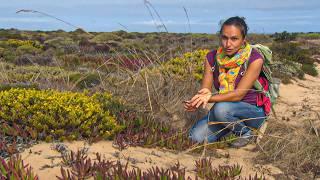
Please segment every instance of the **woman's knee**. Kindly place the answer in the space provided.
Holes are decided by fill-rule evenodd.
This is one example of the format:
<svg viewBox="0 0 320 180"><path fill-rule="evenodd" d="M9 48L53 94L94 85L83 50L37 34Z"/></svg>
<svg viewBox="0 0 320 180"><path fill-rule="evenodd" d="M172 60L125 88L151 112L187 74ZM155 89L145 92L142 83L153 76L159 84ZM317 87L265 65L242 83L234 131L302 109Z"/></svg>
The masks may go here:
<svg viewBox="0 0 320 180"><path fill-rule="evenodd" d="M208 130L208 125L206 120L202 119L203 120L200 120L193 126L189 132L189 138L193 141L200 143L204 141L206 137L206 134Z"/></svg>
<svg viewBox="0 0 320 180"><path fill-rule="evenodd" d="M233 105L232 102L219 102L215 104L210 111L211 114L212 112L212 116L218 121L223 121L227 119L233 112L231 111L233 111L232 106Z"/></svg>

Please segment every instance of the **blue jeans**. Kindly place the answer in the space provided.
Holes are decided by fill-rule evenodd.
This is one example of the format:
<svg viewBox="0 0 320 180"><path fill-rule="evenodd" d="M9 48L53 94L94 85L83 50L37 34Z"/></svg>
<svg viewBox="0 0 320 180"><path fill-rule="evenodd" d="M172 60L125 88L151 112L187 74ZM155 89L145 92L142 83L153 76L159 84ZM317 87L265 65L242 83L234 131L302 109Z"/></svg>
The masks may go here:
<svg viewBox="0 0 320 180"><path fill-rule="evenodd" d="M214 142L218 140L225 135L231 132L239 136L246 134L251 134L251 128L255 128L257 129L265 122L266 116L262 107L258 107L245 102L239 102L223 102L215 103L207 115L195 123L189 132L189 137L194 141L199 143L203 142L207 138L208 143ZM212 125L208 125L208 121L211 122L218 122ZM250 118L257 118L255 119L241 121L241 119L247 119Z"/></svg>

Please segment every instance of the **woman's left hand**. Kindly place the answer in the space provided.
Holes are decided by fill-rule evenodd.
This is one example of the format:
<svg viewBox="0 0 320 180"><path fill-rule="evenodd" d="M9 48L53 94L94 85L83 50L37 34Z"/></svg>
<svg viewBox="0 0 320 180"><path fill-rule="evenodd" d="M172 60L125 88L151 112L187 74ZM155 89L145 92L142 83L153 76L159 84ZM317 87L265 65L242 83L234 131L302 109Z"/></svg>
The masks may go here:
<svg viewBox="0 0 320 180"><path fill-rule="evenodd" d="M203 106L204 109L205 107L208 103L208 102L210 99L212 95L211 91L209 89L205 88L204 88L200 90L199 90L197 94L190 100L191 105L196 107L197 109L200 105L204 105Z"/></svg>

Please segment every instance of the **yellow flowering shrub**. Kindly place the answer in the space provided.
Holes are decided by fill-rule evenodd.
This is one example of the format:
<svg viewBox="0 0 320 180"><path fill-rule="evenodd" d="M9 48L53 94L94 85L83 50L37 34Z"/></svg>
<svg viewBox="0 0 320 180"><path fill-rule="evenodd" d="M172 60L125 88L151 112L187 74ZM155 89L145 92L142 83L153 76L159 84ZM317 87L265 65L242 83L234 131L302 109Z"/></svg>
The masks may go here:
<svg viewBox="0 0 320 180"><path fill-rule="evenodd" d="M39 49L30 45L24 45L17 47L16 51L17 55L29 54L33 54L33 55L37 54L41 52L41 49Z"/></svg>
<svg viewBox="0 0 320 180"><path fill-rule="evenodd" d="M6 42L7 45L14 47L26 46L30 46L38 49L43 49L43 45L41 45L38 41L26 40L12 39L8 39Z"/></svg>
<svg viewBox="0 0 320 180"><path fill-rule="evenodd" d="M184 54L180 57L177 57L165 62L163 66L166 71L182 77L184 77L189 74L191 73L194 78L198 80L201 80L203 75L203 69L204 71L203 63L209 50L205 49L201 49L192 52L188 52Z"/></svg>
<svg viewBox="0 0 320 180"><path fill-rule="evenodd" d="M120 101L113 98L111 94L107 93L89 95L85 93L62 92L51 90L18 89L17 89L12 89L4 91L0 91L0 118L5 121L12 123L22 124L35 129L39 134L39 139L46 140L58 139L62 140L67 139L73 140L74 139L85 138L98 136L106 138L111 138L114 134L122 129L122 126L118 125L115 117L111 112L115 110L110 108L120 107L121 105Z"/></svg>

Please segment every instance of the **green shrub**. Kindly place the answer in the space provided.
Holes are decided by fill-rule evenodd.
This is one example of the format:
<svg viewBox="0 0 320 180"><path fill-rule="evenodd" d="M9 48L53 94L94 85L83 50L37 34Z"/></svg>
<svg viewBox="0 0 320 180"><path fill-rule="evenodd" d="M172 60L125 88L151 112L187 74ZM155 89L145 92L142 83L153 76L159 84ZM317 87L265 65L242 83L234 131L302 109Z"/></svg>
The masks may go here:
<svg viewBox="0 0 320 180"><path fill-rule="evenodd" d="M272 50L274 54L278 56L280 61L282 60L286 60L293 61L300 63L313 63L313 62L309 57L310 54L309 54L308 50L302 49L299 46L299 44L293 43L273 43L271 47L271 51Z"/></svg>
<svg viewBox="0 0 320 180"><path fill-rule="evenodd" d="M317 76L318 74L318 72L315 65L311 64L302 64L302 71L306 73L307 74L311 75L312 76Z"/></svg>
<svg viewBox="0 0 320 180"><path fill-rule="evenodd" d="M40 43L44 43L48 38L48 34L41 32L37 33L36 33L32 35L32 39L34 39L40 42Z"/></svg>
<svg viewBox="0 0 320 180"><path fill-rule="evenodd" d="M11 32L10 30L6 30L2 29L0 31L0 36L1 38L12 39L22 39L22 37L20 33L18 32Z"/></svg>
<svg viewBox="0 0 320 180"><path fill-rule="evenodd" d="M279 78L283 77L288 78L288 76L295 77L302 79L304 78L304 74L309 74L314 76L318 75L314 65L315 60L311 58L311 54L309 50L307 49L302 49L299 44L295 43L291 43L285 42L287 43L273 43L271 47L271 51L272 50L274 54L273 55L275 63L278 66L273 66L272 70L276 73Z"/></svg>
<svg viewBox="0 0 320 180"><path fill-rule="evenodd" d="M104 68L100 66L106 62L106 58L104 55L98 54L85 54L81 55L73 54L69 54L65 55L59 56L59 64L60 64L64 67L70 69L78 69L81 67L91 67L95 69L99 67L101 69L103 69Z"/></svg>
<svg viewBox="0 0 320 180"><path fill-rule="evenodd" d="M125 48L123 49L129 49L144 50L147 48L147 44L141 41L133 40L135 41L126 39L122 41L121 46Z"/></svg>
<svg viewBox="0 0 320 180"><path fill-rule="evenodd" d="M305 39L320 39L320 33L307 33L303 34L299 34L298 37Z"/></svg>
<svg viewBox="0 0 320 180"><path fill-rule="evenodd" d="M13 88L26 89L39 89L37 85L36 84L26 83L3 83L1 84L0 85L0 91L2 91L9 90Z"/></svg>
<svg viewBox="0 0 320 180"><path fill-rule="evenodd" d="M277 32L271 36L273 37L275 41L282 42L286 42L291 41L296 39L297 35L296 33L289 33L286 31L281 32L283 33L277 33Z"/></svg>
<svg viewBox="0 0 320 180"><path fill-rule="evenodd" d="M63 82L68 79L69 75L71 74L75 74L75 72L73 71L67 71L58 67L42 66L17 66L13 64L9 63L0 63L0 67L4 67L1 72L3 76L0 76L0 80L2 80L6 82L29 82L34 83L38 81L55 82Z"/></svg>
<svg viewBox="0 0 320 180"><path fill-rule="evenodd" d="M45 40L45 44L46 44L50 47L52 47L62 52L64 52L64 49L65 47L77 45L77 43L72 39L68 37L58 37L60 36L53 38L46 41Z"/></svg>
<svg viewBox="0 0 320 180"><path fill-rule="evenodd" d="M115 31L111 32L118 36L126 39L133 39L134 38L132 34L122 30L118 30L120 31Z"/></svg>
<svg viewBox="0 0 320 180"><path fill-rule="evenodd" d="M41 49L39 49L31 45L27 44L25 45L20 46L16 49L16 53L19 55L27 54L31 54L33 55L37 54L41 52Z"/></svg>
<svg viewBox="0 0 320 180"><path fill-rule="evenodd" d="M76 85L79 89L83 89L95 87L95 86L100 84L100 77L97 73L93 73L85 74L78 73L70 75L70 81L74 83L76 83Z"/></svg>
<svg viewBox="0 0 320 180"><path fill-rule="evenodd" d="M62 65L65 67L75 68L76 67L80 65L81 64L80 57L78 55L74 54L66 54L68 55L63 55L59 57L59 61L60 60Z"/></svg>
<svg viewBox="0 0 320 180"><path fill-rule="evenodd" d="M253 44L259 43L263 44L270 43L272 42L272 38L271 40L270 35L262 34L249 33L247 38L250 43Z"/></svg>
<svg viewBox="0 0 320 180"><path fill-rule="evenodd" d="M316 61L315 60L311 58L311 54L309 50L307 49L302 49L300 46L300 44L294 43L273 43L271 47L272 52L273 50L274 55L278 56L280 60L288 60L297 62L302 64L306 63L307 64L312 64Z"/></svg>
<svg viewBox="0 0 320 180"><path fill-rule="evenodd" d="M114 33L106 32L102 33L101 33L95 36L92 40L93 41L97 43L105 43L109 41L121 41L122 39L122 38Z"/></svg>
<svg viewBox="0 0 320 180"><path fill-rule="evenodd" d="M5 52L5 48L0 47L0 57L2 57L4 52Z"/></svg>
<svg viewBox="0 0 320 180"><path fill-rule="evenodd" d="M0 47L5 49L9 48L8 43L7 45L6 41L0 40Z"/></svg>
<svg viewBox="0 0 320 180"><path fill-rule="evenodd" d="M16 56L16 54L14 50L8 49L4 49L1 55L1 57L3 57L6 62L13 62L15 60Z"/></svg>
<svg viewBox="0 0 320 180"><path fill-rule="evenodd" d="M90 96L85 93L61 92L50 90L43 91L26 89L12 89L5 91L0 91L0 119L10 123L22 124L35 129L39 134L39 139L45 140L58 139L75 139L99 136L106 138L110 138L117 132L121 130L121 126L117 124L115 116L111 114L104 104L106 100L111 104L119 104L120 102L114 99L111 94L107 93L99 94L94 94Z"/></svg>

